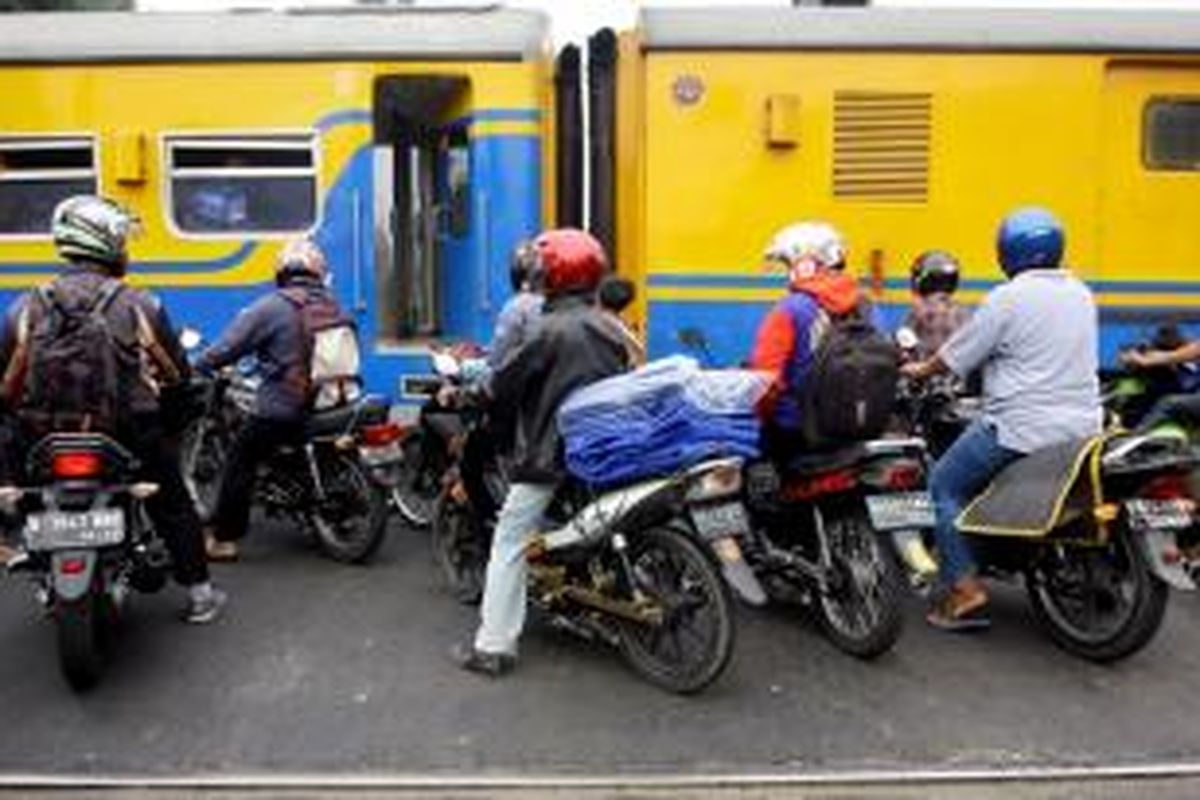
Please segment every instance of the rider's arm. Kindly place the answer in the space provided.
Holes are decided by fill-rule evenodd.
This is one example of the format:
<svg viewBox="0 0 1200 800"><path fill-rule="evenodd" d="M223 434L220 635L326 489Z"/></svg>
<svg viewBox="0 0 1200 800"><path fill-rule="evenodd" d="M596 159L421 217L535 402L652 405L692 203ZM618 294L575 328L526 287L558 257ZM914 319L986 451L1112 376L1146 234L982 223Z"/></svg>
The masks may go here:
<svg viewBox="0 0 1200 800"><path fill-rule="evenodd" d="M1175 366L1200 361L1200 339L1187 343L1173 350L1161 350L1138 353L1130 353L1124 358L1127 362L1140 367L1160 367Z"/></svg>
<svg viewBox="0 0 1200 800"><path fill-rule="evenodd" d="M262 344L262 340L269 327L267 318L270 312L269 304L275 298L268 296L238 314L216 343L206 350L199 358L198 365L201 369L219 369L257 351Z"/></svg>
<svg viewBox="0 0 1200 800"><path fill-rule="evenodd" d="M145 301L141 307L147 327L146 348L156 367L160 378L167 384L183 382L190 374L190 366L185 352L164 306L158 298L147 294Z"/></svg>
<svg viewBox="0 0 1200 800"><path fill-rule="evenodd" d="M994 291L963 326L956 330L930 361L940 361L946 369L964 379L979 368L992 357L1000 343L1005 323L1004 305L997 301Z"/></svg>

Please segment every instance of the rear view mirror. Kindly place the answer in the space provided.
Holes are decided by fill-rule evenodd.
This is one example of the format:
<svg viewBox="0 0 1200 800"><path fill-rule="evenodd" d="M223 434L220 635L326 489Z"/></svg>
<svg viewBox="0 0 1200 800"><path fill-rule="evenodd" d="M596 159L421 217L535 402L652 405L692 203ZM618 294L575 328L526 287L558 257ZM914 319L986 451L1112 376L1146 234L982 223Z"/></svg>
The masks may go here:
<svg viewBox="0 0 1200 800"><path fill-rule="evenodd" d="M910 327L902 327L895 332L895 341L898 347L902 350L908 351L917 349L920 343L920 338Z"/></svg>
<svg viewBox="0 0 1200 800"><path fill-rule="evenodd" d="M180 343L185 351L192 351L199 347L203 340L203 336L195 328L186 327L183 328L179 337Z"/></svg>

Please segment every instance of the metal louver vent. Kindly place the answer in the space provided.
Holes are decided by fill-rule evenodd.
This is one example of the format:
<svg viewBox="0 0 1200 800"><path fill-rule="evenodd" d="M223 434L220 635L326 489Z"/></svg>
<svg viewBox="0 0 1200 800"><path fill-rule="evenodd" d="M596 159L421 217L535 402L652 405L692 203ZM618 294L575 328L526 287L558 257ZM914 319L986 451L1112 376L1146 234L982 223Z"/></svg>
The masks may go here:
<svg viewBox="0 0 1200 800"><path fill-rule="evenodd" d="M921 202L927 199L931 124L931 94L925 93L837 92L834 101L834 136L833 193L837 199Z"/></svg>

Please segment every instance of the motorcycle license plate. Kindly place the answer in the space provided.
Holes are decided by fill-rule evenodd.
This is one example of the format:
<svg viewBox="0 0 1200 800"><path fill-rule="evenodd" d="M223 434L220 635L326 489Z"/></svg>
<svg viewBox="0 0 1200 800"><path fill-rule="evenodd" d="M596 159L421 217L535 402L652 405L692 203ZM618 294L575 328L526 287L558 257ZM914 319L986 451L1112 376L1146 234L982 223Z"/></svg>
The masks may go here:
<svg viewBox="0 0 1200 800"><path fill-rule="evenodd" d="M393 464L403 460L403 452L399 442L394 442L378 447L359 447L360 456L364 463L371 467Z"/></svg>
<svg viewBox="0 0 1200 800"><path fill-rule="evenodd" d="M24 535L27 550L42 551L113 546L122 543L125 537L125 519L123 510L119 509L99 509L82 512L71 512L53 511L30 515L25 522Z"/></svg>
<svg viewBox="0 0 1200 800"><path fill-rule="evenodd" d="M745 510L740 502L733 502L691 507L691 517L700 536L707 540L718 539L743 534L750 528Z"/></svg>
<svg viewBox="0 0 1200 800"><path fill-rule="evenodd" d="M1186 499L1167 499L1163 500L1145 499L1126 500L1125 507L1129 517L1131 527L1140 530L1148 529L1165 530L1189 529L1196 521L1194 500Z"/></svg>
<svg viewBox="0 0 1200 800"><path fill-rule="evenodd" d="M873 527L878 531L933 528L934 524L933 504L929 492L905 492L874 495L868 495L866 499L868 511Z"/></svg>

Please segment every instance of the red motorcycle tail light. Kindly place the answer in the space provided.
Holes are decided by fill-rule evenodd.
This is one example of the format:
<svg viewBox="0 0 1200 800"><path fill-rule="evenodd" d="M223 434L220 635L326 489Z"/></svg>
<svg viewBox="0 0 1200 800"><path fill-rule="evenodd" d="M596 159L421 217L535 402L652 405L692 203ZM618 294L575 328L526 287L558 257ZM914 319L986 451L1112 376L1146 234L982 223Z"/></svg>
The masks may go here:
<svg viewBox="0 0 1200 800"><path fill-rule="evenodd" d="M915 462L903 461L888 466L882 471L881 482L883 487L892 490L905 490L917 488L921 482L922 472L921 465Z"/></svg>
<svg viewBox="0 0 1200 800"><path fill-rule="evenodd" d="M1185 498L1189 497L1189 490L1185 476L1172 474L1158 476L1148 483L1138 494L1142 498L1158 500L1169 500Z"/></svg>
<svg viewBox="0 0 1200 800"><path fill-rule="evenodd" d="M401 427L393 423L383 423L385 424L373 425L364 427L361 434L363 444L370 447L376 447L388 445L400 439L403 432Z"/></svg>
<svg viewBox="0 0 1200 800"><path fill-rule="evenodd" d="M67 479L91 478L101 476L103 469L103 462L99 454L88 452L64 452L54 454L52 458L51 471L54 478Z"/></svg>
<svg viewBox="0 0 1200 800"><path fill-rule="evenodd" d="M785 500L806 500L821 496L844 492L853 488L857 483L857 477L854 470L840 470L815 476L789 480L782 490L782 495Z"/></svg>
<svg viewBox="0 0 1200 800"><path fill-rule="evenodd" d="M64 575L77 575L83 573L86 566L86 561L81 558L68 558L60 562L59 567L59 572Z"/></svg>

